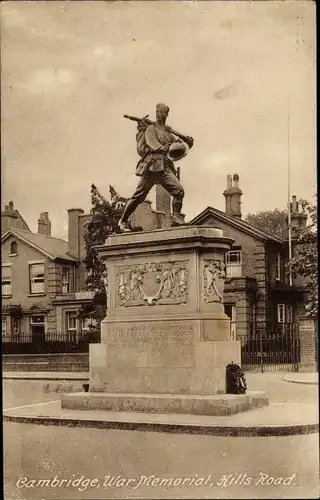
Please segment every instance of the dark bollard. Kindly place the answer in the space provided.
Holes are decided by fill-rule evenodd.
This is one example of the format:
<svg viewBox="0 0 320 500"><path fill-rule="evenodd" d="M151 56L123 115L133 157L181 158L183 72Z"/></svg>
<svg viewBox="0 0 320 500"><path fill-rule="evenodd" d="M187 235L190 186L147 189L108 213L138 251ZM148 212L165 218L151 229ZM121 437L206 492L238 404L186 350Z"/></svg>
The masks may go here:
<svg viewBox="0 0 320 500"><path fill-rule="evenodd" d="M85 392L89 392L89 384L83 384L84 393Z"/></svg>

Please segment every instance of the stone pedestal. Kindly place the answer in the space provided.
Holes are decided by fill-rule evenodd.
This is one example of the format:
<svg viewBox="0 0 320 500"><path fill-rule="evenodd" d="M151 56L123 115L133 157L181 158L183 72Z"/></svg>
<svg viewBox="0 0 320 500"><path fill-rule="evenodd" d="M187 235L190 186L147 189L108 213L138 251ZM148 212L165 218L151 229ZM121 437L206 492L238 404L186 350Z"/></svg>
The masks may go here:
<svg viewBox="0 0 320 500"><path fill-rule="evenodd" d="M187 394L212 395L225 392L225 368L229 361L240 362L239 343L231 341L229 319L225 314L222 300L224 279L224 254L230 247L232 240L224 238L221 230L203 227L185 227L172 229L138 233L127 233L110 237L100 252L108 266L108 314L101 326L101 344L90 345L90 391L160 394Z"/></svg>
<svg viewBox="0 0 320 500"><path fill-rule="evenodd" d="M112 409L121 407L122 411L148 411L217 414L217 407L223 403L217 396L226 393L226 365L232 361L240 365L240 343L230 340L230 320L224 313L223 299L224 277L224 254L229 250L232 240L224 237L221 230L210 227L185 227L137 233L126 233L109 237L104 246L99 247L99 253L106 262L108 271L108 314L101 324L101 344L90 344L90 392L81 400L77 397L77 407L89 408L89 399L94 408ZM246 406L234 405L236 411L243 411ZM63 401L64 407L69 408L68 399L67 394ZM255 407L259 405L255 395Z"/></svg>

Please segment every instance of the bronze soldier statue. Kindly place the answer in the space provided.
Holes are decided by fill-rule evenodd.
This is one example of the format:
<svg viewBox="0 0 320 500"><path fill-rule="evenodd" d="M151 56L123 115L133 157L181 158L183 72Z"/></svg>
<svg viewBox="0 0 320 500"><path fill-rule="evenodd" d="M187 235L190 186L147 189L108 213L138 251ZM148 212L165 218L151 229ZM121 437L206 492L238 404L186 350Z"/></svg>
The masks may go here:
<svg viewBox="0 0 320 500"><path fill-rule="evenodd" d="M138 163L136 169L136 175L140 177L140 181L132 197L128 201L123 214L119 222L120 230L123 232L132 230L128 221L129 217L144 200L151 189L156 184L161 184L169 193L173 197L172 210L172 225L176 226L181 225L181 219L180 217L184 195L184 190L177 177L173 162L184 157L193 145L193 138L179 133L175 131L166 125L166 120L169 113L169 107L162 103L156 105L156 123L152 122L145 117L141 119L125 115L125 117L138 122L138 132L136 137L137 143L137 151L141 158Z"/></svg>

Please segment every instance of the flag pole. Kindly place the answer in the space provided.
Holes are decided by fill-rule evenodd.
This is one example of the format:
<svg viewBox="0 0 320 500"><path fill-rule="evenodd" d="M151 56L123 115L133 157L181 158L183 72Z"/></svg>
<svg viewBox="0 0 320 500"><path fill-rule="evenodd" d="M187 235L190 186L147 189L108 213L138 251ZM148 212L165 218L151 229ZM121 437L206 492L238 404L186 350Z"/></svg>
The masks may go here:
<svg viewBox="0 0 320 500"><path fill-rule="evenodd" d="M288 97L287 99L287 144L288 174L288 235L289 257L289 265L291 264L292 256L292 245L291 222L291 172L290 149L290 102ZM292 286L292 274L290 269L289 274L289 285Z"/></svg>

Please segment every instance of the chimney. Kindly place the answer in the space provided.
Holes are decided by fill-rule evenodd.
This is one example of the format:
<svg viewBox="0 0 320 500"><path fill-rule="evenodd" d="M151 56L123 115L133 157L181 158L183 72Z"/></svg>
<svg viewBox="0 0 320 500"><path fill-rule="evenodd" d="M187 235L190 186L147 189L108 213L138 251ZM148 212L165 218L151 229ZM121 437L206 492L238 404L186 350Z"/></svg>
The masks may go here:
<svg viewBox="0 0 320 500"><path fill-rule="evenodd" d="M292 198L291 209L292 213L297 213L298 211L298 206L297 202L296 195L293 195Z"/></svg>
<svg viewBox="0 0 320 500"><path fill-rule="evenodd" d="M171 197L169 193L164 189L164 187L159 184L156 184L156 211L164 213L166 217L170 217L171 213Z"/></svg>
<svg viewBox="0 0 320 500"><path fill-rule="evenodd" d="M16 212L14 208L14 205L12 201L11 201L7 204L9 205L5 205L5 209L1 213L10 216L8 215L12 216L16 214Z"/></svg>
<svg viewBox="0 0 320 500"><path fill-rule="evenodd" d="M10 201L8 205L5 205L5 207L4 211L1 211L1 234L4 234L7 230L15 228L20 226L17 226L18 216L17 212L14 210L14 206L12 201Z"/></svg>
<svg viewBox="0 0 320 500"><path fill-rule="evenodd" d="M235 173L232 178L231 174L227 176L227 189L223 193L225 197L225 213L234 217L241 218L242 214L241 213L241 197L243 193L239 187L239 175Z"/></svg>
<svg viewBox="0 0 320 500"><path fill-rule="evenodd" d="M307 225L307 221L308 217L306 213L300 212L300 208L295 195L293 195L292 198L292 202L290 203L291 215L291 225L292 229L295 229L300 230L305 229Z"/></svg>
<svg viewBox="0 0 320 500"><path fill-rule="evenodd" d="M44 212L42 213L41 213L39 218L38 221L38 234L42 234L47 236L51 236L51 223L49 219L48 212Z"/></svg>
<svg viewBox="0 0 320 500"><path fill-rule="evenodd" d="M79 226L80 222L78 217L83 214L84 210L77 208L68 209L68 253L73 256L79 259L80 257L80 237Z"/></svg>

